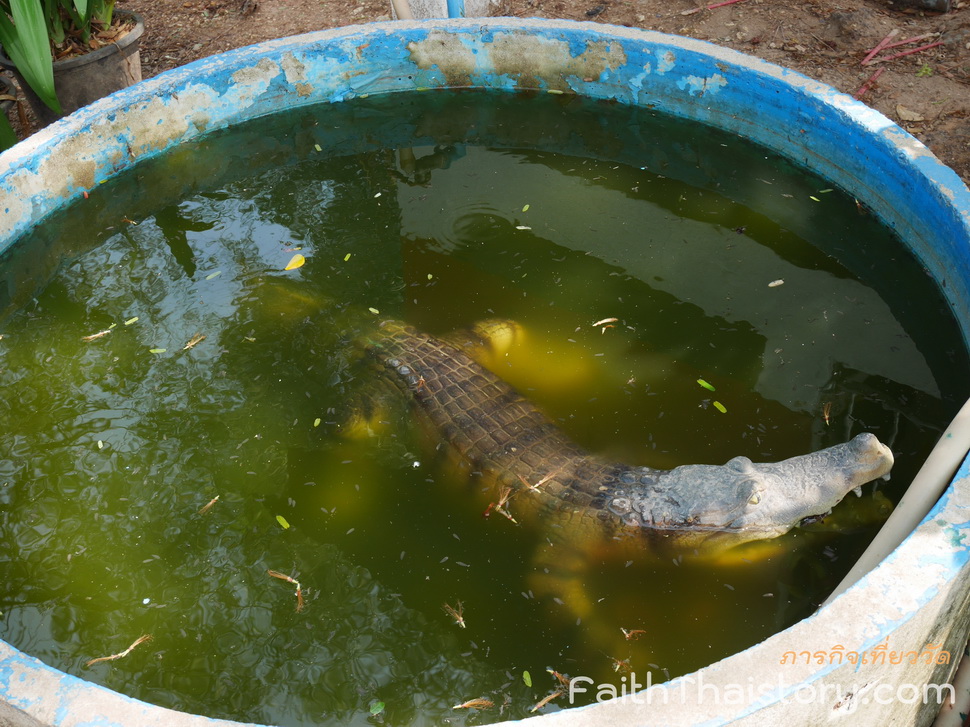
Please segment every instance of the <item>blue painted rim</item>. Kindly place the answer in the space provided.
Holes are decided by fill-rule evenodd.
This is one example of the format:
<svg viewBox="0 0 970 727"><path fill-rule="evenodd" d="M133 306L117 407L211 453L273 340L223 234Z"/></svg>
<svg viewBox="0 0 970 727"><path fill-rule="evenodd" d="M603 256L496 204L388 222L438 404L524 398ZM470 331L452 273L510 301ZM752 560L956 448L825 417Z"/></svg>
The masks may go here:
<svg viewBox="0 0 970 727"><path fill-rule="evenodd" d="M20 235L90 189L139 162L201 135L284 109L375 94L411 92L428 88L465 87L569 93L651 107L666 113L697 120L752 139L841 186L875 212L903 238L942 287L968 342L970 331L970 194L960 179L916 140L882 115L831 88L792 71L701 41L598 24L497 18L376 24L350 27L268 42L199 61L123 90L56 123L0 157L0 253L10 247ZM0 641L0 703L43 714L50 724L70 724L77 705L105 702L105 712L92 712L88 724L235 724L166 711L114 693L48 667ZM970 519L951 516L957 498L965 501L970 475L965 464L945 495L916 531L939 541L949 554L932 575L910 573L914 605L933 599L943 583L966 574L970 550ZM807 621L823 619L826 611L882 578L895 561L907 562L915 542L912 536L891 557L855 587ZM872 627L865 637L873 644L907 618Z"/></svg>

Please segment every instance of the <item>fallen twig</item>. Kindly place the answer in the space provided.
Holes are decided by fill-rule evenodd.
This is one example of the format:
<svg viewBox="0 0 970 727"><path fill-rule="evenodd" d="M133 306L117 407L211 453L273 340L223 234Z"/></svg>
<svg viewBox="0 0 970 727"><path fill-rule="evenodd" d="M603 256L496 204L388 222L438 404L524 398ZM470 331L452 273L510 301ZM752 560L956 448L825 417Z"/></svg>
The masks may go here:
<svg viewBox="0 0 970 727"><path fill-rule="evenodd" d="M537 704L533 706L530 712L535 712L547 705L550 702L560 697L565 695L566 692L562 689L557 689L538 702Z"/></svg>
<svg viewBox="0 0 970 727"><path fill-rule="evenodd" d="M681 15L689 15L706 10L711 10L744 1L742 0L725 0L725 1L697 8L686 10L681 12Z"/></svg>
<svg viewBox="0 0 970 727"><path fill-rule="evenodd" d="M915 48L899 52L889 56L877 58L871 61L872 64L885 62L937 47L943 45L943 41L939 41L928 44Z"/></svg>
<svg viewBox="0 0 970 727"><path fill-rule="evenodd" d="M861 65L868 65L872 58L873 58L880 52L887 47L891 40L899 33L898 29L893 29L885 38L867 53L861 62Z"/></svg>
<svg viewBox="0 0 970 727"><path fill-rule="evenodd" d="M273 570L267 570L268 575L295 585L296 591L295 591L297 599L296 612L301 612L304 606L304 602L301 585L298 581L290 576L284 574Z"/></svg>
<svg viewBox="0 0 970 727"><path fill-rule="evenodd" d="M929 33L912 37L904 40L891 43L883 47L882 50L886 50L897 47L913 43L930 38L935 37L936 33Z"/></svg>
<svg viewBox="0 0 970 727"><path fill-rule="evenodd" d="M141 636L126 649L119 653L104 657L100 657L92 659L85 663L85 667L89 667L100 662L115 660L125 657L135 648L142 643L151 640L152 636L150 634L146 634Z"/></svg>
<svg viewBox="0 0 970 727"><path fill-rule="evenodd" d="M886 68L878 68L856 92L853 97L860 100L862 97L872 86L885 69Z"/></svg>

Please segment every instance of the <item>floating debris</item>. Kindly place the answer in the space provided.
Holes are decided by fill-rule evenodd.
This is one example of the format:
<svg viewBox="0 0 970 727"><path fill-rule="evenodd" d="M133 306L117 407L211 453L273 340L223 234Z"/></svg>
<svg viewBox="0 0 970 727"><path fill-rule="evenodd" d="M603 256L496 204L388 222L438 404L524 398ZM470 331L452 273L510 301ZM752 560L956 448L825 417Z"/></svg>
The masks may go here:
<svg viewBox="0 0 970 727"><path fill-rule="evenodd" d="M125 657L135 648L141 644L152 639L151 634L145 634L140 637L127 648L123 651L109 656L94 658L85 663L85 667L89 667L97 663L115 660Z"/></svg>
<svg viewBox="0 0 970 727"><path fill-rule="evenodd" d="M99 339L111 333L111 329L109 328L87 336L83 336L80 340L87 342Z"/></svg>
<svg viewBox="0 0 970 727"><path fill-rule="evenodd" d="M697 383L702 387L712 392L716 390L714 386L705 380L703 379L697 379Z"/></svg>
<svg viewBox="0 0 970 727"><path fill-rule="evenodd" d="M715 400L712 403L715 408L722 414L727 412L726 407L720 402Z"/></svg>
<svg viewBox="0 0 970 727"><path fill-rule="evenodd" d="M647 633L644 629L636 629L628 630L620 626L620 629L624 636L627 641L631 641L639 639L643 635Z"/></svg>
<svg viewBox="0 0 970 727"><path fill-rule="evenodd" d="M530 712L535 712L542 708L552 701L564 695L565 691L561 689L557 689L538 702L537 704L533 706Z"/></svg>
<svg viewBox="0 0 970 727"><path fill-rule="evenodd" d="M501 514L514 523L518 524L512 515L507 511L506 506L514 493L513 489L509 486L505 486L500 489L498 502L491 502L483 513L483 517L488 518L493 510Z"/></svg>
<svg viewBox="0 0 970 727"><path fill-rule="evenodd" d="M494 707L494 702L486 698L478 698L469 700L461 704L455 705L454 704L453 709L488 709Z"/></svg>
<svg viewBox="0 0 970 727"><path fill-rule="evenodd" d="M633 671L628 658L627 660L620 659L607 655L607 656L611 661L614 672L619 673L628 673Z"/></svg>
<svg viewBox="0 0 970 727"><path fill-rule="evenodd" d="M206 339L205 335L198 333L192 337L182 349L183 351L188 350L192 348Z"/></svg>
<svg viewBox="0 0 970 727"><path fill-rule="evenodd" d="M283 580L295 586L295 594L297 598L296 611L298 613L302 611L304 607L304 600L303 598L301 584L294 578L274 570L267 570L267 572L271 577Z"/></svg>
<svg viewBox="0 0 970 727"><path fill-rule="evenodd" d="M219 500L220 496L217 495L201 508L199 510L197 514L202 515L206 514Z"/></svg>
<svg viewBox="0 0 970 727"><path fill-rule="evenodd" d="M458 601L455 608L446 603L443 605L443 609L454 621L460 628L467 628L463 616L463 607L461 601Z"/></svg>
<svg viewBox="0 0 970 727"><path fill-rule="evenodd" d="M778 287L784 284L784 280L782 279L777 279L775 280L770 282L767 286L771 288Z"/></svg>
<svg viewBox="0 0 970 727"><path fill-rule="evenodd" d="M593 323L591 327L601 327L601 333L605 334L606 329L615 327L611 324L618 322L619 319L615 317L608 317Z"/></svg>
<svg viewBox="0 0 970 727"><path fill-rule="evenodd" d="M528 670L524 670L522 674L522 678L524 683L526 687L532 687L532 681L531 676Z"/></svg>
<svg viewBox="0 0 970 727"><path fill-rule="evenodd" d="M138 321L140 317L136 316L125 320L123 325L128 326Z"/></svg>

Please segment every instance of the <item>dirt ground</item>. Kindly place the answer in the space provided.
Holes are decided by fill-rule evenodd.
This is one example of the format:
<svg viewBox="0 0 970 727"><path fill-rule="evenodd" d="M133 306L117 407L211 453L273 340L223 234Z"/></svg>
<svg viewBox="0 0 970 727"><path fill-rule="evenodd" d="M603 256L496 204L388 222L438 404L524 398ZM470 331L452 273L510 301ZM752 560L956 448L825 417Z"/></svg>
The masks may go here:
<svg viewBox="0 0 970 727"><path fill-rule="evenodd" d="M861 99L891 118L924 142L945 162L970 183L970 0L954 0L949 13L934 13L904 6L919 0L742 0L722 7L685 13L717 0L503 0L496 14L595 21L684 35L717 43L801 72ZM118 7L141 13L147 28L140 47L145 78L208 55L264 40L333 27L390 19L389 0L119 0ZM936 46L886 61L861 65L868 52L894 31L893 42L921 39L883 51L877 58L931 45Z"/></svg>

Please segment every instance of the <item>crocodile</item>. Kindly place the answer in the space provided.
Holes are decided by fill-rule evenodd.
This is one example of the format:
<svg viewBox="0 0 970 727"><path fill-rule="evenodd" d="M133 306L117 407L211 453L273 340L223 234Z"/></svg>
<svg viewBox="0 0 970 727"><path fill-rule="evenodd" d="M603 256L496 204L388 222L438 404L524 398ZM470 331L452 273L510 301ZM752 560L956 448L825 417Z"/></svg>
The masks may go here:
<svg viewBox="0 0 970 727"><path fill-rule="evenodd" d="M542 559L546 571L580 570L581 553L619 544L629 548L714 553L751 541L778 538L806 519L825 514L849 492L889 473L893 463L893 453L873 435L865 432L845 443L773 463L756 463L740 455L722 465L690 464L667 470L624 464L583 450L525 397L470 356L469 336L454 342L430 335L391 319L362 341L367 358L410 399L411 407L437 439L447 444L469 470L492 482L506 503L514 496L515 516L529 516L549 525L549 550Z"/></svg>

